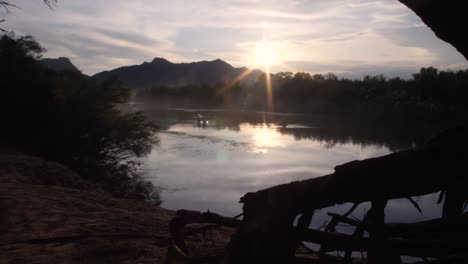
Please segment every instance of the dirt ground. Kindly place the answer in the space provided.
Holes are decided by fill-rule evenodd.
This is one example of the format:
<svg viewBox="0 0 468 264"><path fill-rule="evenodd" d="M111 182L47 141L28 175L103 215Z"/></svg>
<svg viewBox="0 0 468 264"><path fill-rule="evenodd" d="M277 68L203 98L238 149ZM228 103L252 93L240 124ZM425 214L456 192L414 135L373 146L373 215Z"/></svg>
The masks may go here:
<svg viewBox="0 0 468 264"><path fill-rule="evenodd" d="M0 263L149 263L164 263L169 241L168 224L175 212L142 201L118 199L103 191L95 190L82 181L77 174L56 163L47 161L34 157L0 152L0 234ZM210 254L212 250L219 252L229 240L232 230L219 230L191 238L188 242L191 252L202 252L202 254Z"/></svg>

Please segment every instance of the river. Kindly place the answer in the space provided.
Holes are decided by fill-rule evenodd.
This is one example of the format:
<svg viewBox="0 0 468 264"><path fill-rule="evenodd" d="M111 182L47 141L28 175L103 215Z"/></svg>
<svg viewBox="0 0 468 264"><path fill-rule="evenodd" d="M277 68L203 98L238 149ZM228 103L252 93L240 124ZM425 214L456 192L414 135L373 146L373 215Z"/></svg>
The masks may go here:
<svg viewBox="0 0 468 264"><path fill-rule="evenodd" d="M145 169L147 176L156 185L162 187L162 206L171 209L190 209L204 211L208 210L228 216L234 216L241 212L240 197L247 193L283 183L311 178L332 173L335 166L351 161L386 155L397 149L413 147L411 140L402 143L386 142L386 136L373 138L364 133L352 132L348 129L330 129L320 126L320 118L309 116L283 113L241 112L234 113L221 110L185 109L173 109L161 115L162 129L158 133L159 143L148 157ZM386 209L387 220L403 222L440 217L440 205L436 205L437 195L429 195L415 199L420 203L422 214L406 199L391 201ZM321 211L342 212L351 206L346 204ZM356 210L354 217L361 217L369 206L364 204ZM317 226L325 221L327 215L323 213L313 220ZM206 122L197 122L197 115L202 115Z"/></svg>

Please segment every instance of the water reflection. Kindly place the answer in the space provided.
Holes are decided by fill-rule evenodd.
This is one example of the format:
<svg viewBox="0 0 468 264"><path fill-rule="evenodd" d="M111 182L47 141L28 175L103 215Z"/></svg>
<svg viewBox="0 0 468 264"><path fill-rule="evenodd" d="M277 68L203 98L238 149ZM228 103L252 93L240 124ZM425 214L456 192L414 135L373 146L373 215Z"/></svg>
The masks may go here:
<svg viewBox="0 0 468 264"><path fill-rule="evenodd" d="M417 133L407 136L408 131L395 132L392 128L387 127L370 130L362 126L341 123L337 125L320 117L277 113L273 114L217 111L206 111L183 109L154 114L155 119L163 129L159 132L160 143L148 157L147 170L153 181L164 188L162 195L164 208L176 209L185 208L205 211L210 210L227 215L235 215L241 211L241 206L238 202L239 198L247 192L258 190L279 184L315 177L331 173L336 165L355 160L385 155L395 150L410 147L426 137ZM390 220L415 219L426 219L438 216L440 211L433 201L435 196L427 196L423 200L424 216L420 215L407 200L389 202L388 209ZM319 215L315 218L316 224L323 224L326 214ZM347 205L343 207L336 207L327 211L341 212L347 209ZM199 113L206 121L205 126L201 125L197 118ZM363 206L357 213L362 215L367 208Z"/></svg>
<svg viewBox="0 0 468 264"><path fill-rule="evenodd" d="M392 151L406 149L425 142L440 129L436 127L432 127L404 124L399 124L397 119L394 124L369 124L361 123L357 120L317 115L310 115L282 113L271 113L240 111L210 110L210 111L195 109L178 109L173 111L148 110L150 117L154 117L154 121L158 123L162 128L166 129L176 124L192 122L197 120L197 114L201 114L207 121L206 127L213 129L221 130L240 131L242 126L245 124L262 127L265 125L269 128L274 125L274 131L284 135L291 135L297 140L316 140L321 142L326 146L330 148L336 145L350 143L354 145L369 146L378 146L387 148Z"/></svg>
<svg viewBox="0 0 468 264"><path fill-rule="evenodd" d="M253 137L254 144L258 147L277 147L282 145L281 139L281 135L278 131L278 130L268 126L267 124L263 124L263 125L255 127L251 127L247 126L242 130L246 130L253 129L254 136Z"/></svg>
<svg viewBox="0 0 468 264"><path fill-rule="evenodd" d="M226 113L202 113L208 122L204 128L198 126L196 112L187 113L176 111L164 129L159 133L160 145L150 154L147 171L157 185L161 185L165 190L162 195L164 206L172 209L187 208L202 210L211 210L232 216L240 211L239 197L248 192L287 182L320 176L332 172L335 165L357 159L361 159L383 155L389 153L390 149L381 144L355 144L357 142L333 141L334 147L327 143L329 139L322 137L319 127L297 122L297 116L251 116L226 118Z"/></svg>

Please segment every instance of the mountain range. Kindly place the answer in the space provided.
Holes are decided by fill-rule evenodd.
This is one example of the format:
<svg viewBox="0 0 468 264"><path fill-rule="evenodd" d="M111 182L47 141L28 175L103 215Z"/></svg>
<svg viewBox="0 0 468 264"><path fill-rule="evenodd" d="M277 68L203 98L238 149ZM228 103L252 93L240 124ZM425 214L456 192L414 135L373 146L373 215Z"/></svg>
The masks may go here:
<svg viewBox="0 0 468 264"><path fill-rule="evenodd" d="M222 82L231 82L237 80L242 74L246 75L239 81L242 83L254 83L263 72L259 70L250 70L244 67L240 68L234 67L222 60L203 61L188 63L174 63L162 58L155 58L150 62L145 62L139 65L126 66L98 73L91 77L101 80L117 77L129 87L135 89L142 89L159 87L163 86L172 87L187 85L212 85ZM44 59L40 62L47 67L57 71L74 70L79 70L66 58L60 58L56 59Z"/></svg>
<svg viewBox="0 0 468 264"><path fill-rule="evenodd" d="M45 67L58 72L69 71L79 71L77 67L71 62L69 58L64 57L61 57L57 58L49 58L41 59L40 62Z"/></svg>

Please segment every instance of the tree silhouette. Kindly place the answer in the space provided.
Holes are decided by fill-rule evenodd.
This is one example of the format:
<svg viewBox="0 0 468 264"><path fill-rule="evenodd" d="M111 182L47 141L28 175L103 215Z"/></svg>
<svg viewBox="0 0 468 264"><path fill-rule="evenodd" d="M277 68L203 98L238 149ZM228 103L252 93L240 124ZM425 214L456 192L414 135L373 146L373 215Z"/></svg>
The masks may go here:
<svg viewBox="0 0 468 264"><path fill-rule="evenodd" d="M5 12L10 13L10 8L18 8L18 6L17 5L12 3L12 1L0 1L0 9L3 9ZM57 0L42 0L45 5L52 9L53 7L57 2ZM6 30L0 27L0 31L2 32L6 32ZM3 19L0 19L0 23L4 22L7 20Z"/></svg>
<svg viewBox="0 0 468 264"><path fill-rule="evenodd" d="M130 97L130 91L117 80L97 81L76 71L62 72L58 73L43 67L38 61L44 49L30 36L18 37L11 33L0 36L0 71L2 75L0 90L2 97L0 105L0 115L2 119L2 128L0 132L0 146L24 152L57 161L77 171L85 178L119 196L135 198L149 198L157 200L152 185L143 181L138 171L140 158L150 152L156 141L154 127L141 112L126 112L119 109Z"/></svg>

